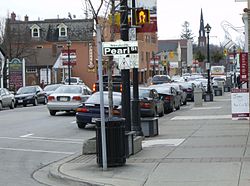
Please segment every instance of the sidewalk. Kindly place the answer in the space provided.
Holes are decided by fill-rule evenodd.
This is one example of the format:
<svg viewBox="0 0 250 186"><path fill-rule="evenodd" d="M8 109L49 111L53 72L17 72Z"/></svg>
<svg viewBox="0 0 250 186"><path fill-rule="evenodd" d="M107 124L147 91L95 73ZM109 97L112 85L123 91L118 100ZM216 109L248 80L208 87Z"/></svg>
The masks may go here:
<svg viewBox="0 0 250 186"><path fill-rule="evenodd" d="M104 171L96 164L96 155L83 155L77 154L47 166L34 173L34 178L40 182L55 186L58 185L95 185L136 186L205 186L250 186L250 152L249 131L249 121L239 120L241 121L231 121L231 112L230 93L226 93L222 96L215 96L213 102L203 102L203 107L194 107L194 103L189 103L178 111L167 115L159 119L159 136L144 139L142 151L129 157L124 166L113 168Z"/></svg>

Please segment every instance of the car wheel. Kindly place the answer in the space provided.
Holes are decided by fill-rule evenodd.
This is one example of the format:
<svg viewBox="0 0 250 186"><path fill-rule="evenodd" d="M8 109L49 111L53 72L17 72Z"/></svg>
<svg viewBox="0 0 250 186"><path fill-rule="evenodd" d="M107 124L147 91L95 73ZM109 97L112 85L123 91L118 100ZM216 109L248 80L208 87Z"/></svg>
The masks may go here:
<svg viewBox="0 0 250 186"><path fill-rule="evenodd" d="M36 98L35 99L33 105L36 106L38 105L38 102Z"/></svg>
<svg viewBox="0 0 250 186"><path fill-rule="evenodd" d="M28 105L26 103L22 105L25 107Z"/></svg>
<svg viewBox="0 0 250 186"><path fill-rule="evenodd" d="M83 129L85 128L86 124L87 123L77 122L78 128Z"/></svg>
<svg viewBox="0 0 250 186"><path fill-rule="evenodd" d="M153 113L152 116L152 117L156 117L158 113L157 112L157 108L155 108Z"/></svg>
<svg viewBox="0 0 250 186"><path fill-rule="evenodd" d="M180 110L180 103L176 108L176 110Z"/></svg>
<svg viewBox="0 0 250 186"><path fill-rule="evenodd" d="M51 110L49 111L51 116L55 116L56 115L56 111L55 110Z"/></svg>
<svg viewBox="0 0 250 186"><path fill-rule="evenodd" d="M44 105L46 105L48 101L46 96L44 99Z"/></svg>
<svg viewBox="0 0 250 186"><path fill-rule="evenodd" d="M186 99L183 103L183 105L187 105L187 101Z"/></svg>
<svg viewBox="0 0 250 186"><path fill-rule="evenodd" d="M14 101L12 101L10 107L10 109L14 109L15 105Z"/></svg>

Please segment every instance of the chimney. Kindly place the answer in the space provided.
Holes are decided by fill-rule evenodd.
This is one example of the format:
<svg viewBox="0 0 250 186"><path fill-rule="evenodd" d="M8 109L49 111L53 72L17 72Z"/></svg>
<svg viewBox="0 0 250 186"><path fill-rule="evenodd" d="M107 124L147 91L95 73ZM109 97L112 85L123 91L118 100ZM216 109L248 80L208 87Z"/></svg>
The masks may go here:
<svg viewBox="0 0 250 186"><path fill-rule="evenodd" d="M57 45L56 44L52 44L52 57L56 57L57 51Z"/></svg>
<svg viewBox="0 0 250 186"><path fill-rule="evenodd" d="M24 17L24 21L27 22L29 21L29 17L27 15Z"/></svg>
<svg viewBox="0 0 250 186"><path fill-rule="evenodd" d="M11 21L15 21L16 19L16 15L13 11L11 14Z"/></svg>

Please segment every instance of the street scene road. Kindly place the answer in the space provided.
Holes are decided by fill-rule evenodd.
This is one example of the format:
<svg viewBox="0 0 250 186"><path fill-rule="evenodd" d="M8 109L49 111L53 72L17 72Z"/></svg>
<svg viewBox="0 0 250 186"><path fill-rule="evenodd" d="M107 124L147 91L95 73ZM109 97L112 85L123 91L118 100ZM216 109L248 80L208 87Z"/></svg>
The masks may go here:
<svg viewBox="0 0 250 186"><path fill-rule="evenodd" d="M34 107L19 107L13 110L7 109L0 111L0 162L1 166L0 171L0 175L1 185L9 186L20 185L30 186L41 185L32 179L32 173L39 168L50 163L73 154L80 151L84 140L93 137L95 132L91 128L83 130L79 130L75 122L75 117L71 114L60 114L56 117L51 117L48 112L46 106L40 106Z"/></svg>

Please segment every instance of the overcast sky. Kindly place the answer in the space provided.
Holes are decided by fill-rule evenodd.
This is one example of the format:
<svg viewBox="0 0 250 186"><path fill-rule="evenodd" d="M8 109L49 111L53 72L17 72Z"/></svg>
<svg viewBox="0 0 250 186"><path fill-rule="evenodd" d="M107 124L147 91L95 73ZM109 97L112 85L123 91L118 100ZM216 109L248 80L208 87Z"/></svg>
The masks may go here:
<svg viewBox="0 0 250 186"><path fill-rule="evenodd" d="M243 9L247 7L247 2L235 2L235 0L157 0L158 22L158 33L159 39L176 39L180 38L184 21L188 21L190 24L190 28L194 34L195 38L193 42L197 42L199 27L201 7L203 11L204 24L209 23L212 28L211 30L210 37L212 43L218 44L224 41L224 32L221 26L222 21L226 21L230 23L235 27L243 27L242 17ZM38 20L39 17L42 20L48 18L66 18L69 12L77 18L84 18L83 5L83 0L11 0L0 0L0 17L2 18L7 17L7 14L14 11L19 19L23 20L25 15L29 15L29 20ZM235 37L240 34L232 29L228 31ZM92 2L96 3L100 2L100 0L92 0Z"/></svg>

